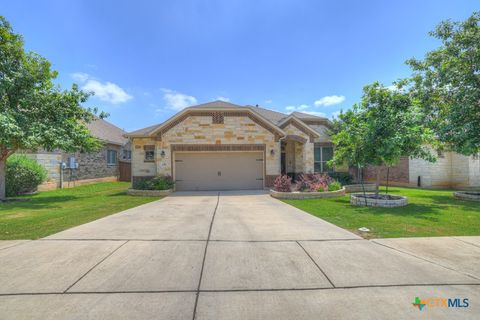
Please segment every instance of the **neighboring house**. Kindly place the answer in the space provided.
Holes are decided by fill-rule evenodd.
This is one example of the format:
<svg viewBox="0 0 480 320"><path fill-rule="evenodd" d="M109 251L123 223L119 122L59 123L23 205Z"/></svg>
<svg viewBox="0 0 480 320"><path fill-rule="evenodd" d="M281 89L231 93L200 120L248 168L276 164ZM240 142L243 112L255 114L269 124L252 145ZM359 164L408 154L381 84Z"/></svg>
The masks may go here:
<svg viewBox="0 0 480 320"><path fill-rule="evenodd" d="M132 144L132 181L133 185L144 179L159 175L171 175L176 182L176 190L218 190L241 189L260 189L272 186L275 177L281 174L297 175L301 173L324 172L330 170L325 162L333 157L333 146L327 133L330 123L328 119L298 112L289 115L253 106L241 106L221 101L215 101L184 109L163 123L132 132L127 134Z"/></svg>
<svg viewBox="0 0 480 320"><path fill-rule="evenodd" d="M464 156L454 152L438 152L437 160L434 164L418 158L411 159L407 157L402 157L398 165L389 169L389 183L393 185L404 186L413 186L443 188L471 188L480 186L480 159L479 155L471 156ZM363 170L363 175L365 179L374 181L376 177L376 167L368 167ZM386 183L387 177L387 169L383 166L381 178L383 183ZM357 175L356 170L352 170L353 175Z"/></svg>
<svg viewBox="0 0 480 320"><path fill-rule="evenodd" d="M64 186L68 186L77 185L90 182L109 181L113 181L117 180L119 172L118 164L119 160L124 160L129 161L131 156L130 145L129 140L124 137L125 131L102 119L97 119L86 125L92 134L103 142L103 147L96 152L88 153L83 153L79 152L71 153L64 152L60 150L51 152L43 151L38 151L34 153L25 153L30 157L34 159L45 167L48 173L47 181L39 187L39 190L57 189L60 185L61 173L61 162L65 163L65 167L63 170L63 178Z"/></svg>

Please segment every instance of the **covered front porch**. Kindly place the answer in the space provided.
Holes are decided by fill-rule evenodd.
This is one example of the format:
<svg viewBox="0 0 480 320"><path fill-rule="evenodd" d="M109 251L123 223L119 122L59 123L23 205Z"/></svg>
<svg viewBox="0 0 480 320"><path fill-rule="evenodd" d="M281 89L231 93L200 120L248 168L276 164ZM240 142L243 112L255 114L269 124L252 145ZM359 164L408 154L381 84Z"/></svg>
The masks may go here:
<svg viewBox="0 0 480 320"><path fill-rule="evenodd" d="M321 143L314 143L305 138L298 135L287 135L281 142L281 174L290 176L294 182L302 173L320 173L333 172L335 168L328 166L327 162L332 159L334 150L332 144L327 142Z"/></svg>

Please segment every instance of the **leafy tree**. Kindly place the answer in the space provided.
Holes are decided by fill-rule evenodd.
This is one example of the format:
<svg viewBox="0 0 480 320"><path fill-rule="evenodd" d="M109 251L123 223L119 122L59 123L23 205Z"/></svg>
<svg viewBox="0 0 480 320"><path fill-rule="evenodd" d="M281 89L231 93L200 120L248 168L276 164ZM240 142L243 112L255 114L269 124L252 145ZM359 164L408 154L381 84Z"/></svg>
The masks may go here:
<svg viewBox="0 0 480 320"><path fill-rule="evenodd" d="M75 84L70 90L63 90L52 82L57 77L57 72L51 70L51 65L45 58L33 52L25 52L23 37L14 32L6 19L0 16L0 200L5 199L5 164L8 157L20 149L34 150L38 148L42 148L48 151L59 149L67 151L90 151L96 149L100 144L98 140L91 135L85 124L93 120L97 109L85 109L80 105L87 100L89 94L81 91Z"/></svg>
<svg viewBox="0 0 480 320"><path fill-rule="evenodd" d="M393 166L397 164L402 156L408 156L421 158L431 161L436 160L429 151L428 145L433 143L433 133L423 125L423 116L416 100L412 99L400 86L393 90L385 87L377 82L365 87L361 102L345 113L341 113L335 124L332 139L335 146L335 153L331 164L346 164L361 167L369 165L377 166L377 195L380 182L380 166Z"/></svg>
<svg viewBox="0 0 480 320"><path fill-rule="evenodd" d="M443 44L427 54L423 60L411 59L406 62L414 70L412 91L427 115L428 122L440 141L445 143L448 148L465 155L471 155L480 152L480 12L475 12L466 20L462 22L453 22L449 20L441 22L430 35L440 40Z"/></svg>

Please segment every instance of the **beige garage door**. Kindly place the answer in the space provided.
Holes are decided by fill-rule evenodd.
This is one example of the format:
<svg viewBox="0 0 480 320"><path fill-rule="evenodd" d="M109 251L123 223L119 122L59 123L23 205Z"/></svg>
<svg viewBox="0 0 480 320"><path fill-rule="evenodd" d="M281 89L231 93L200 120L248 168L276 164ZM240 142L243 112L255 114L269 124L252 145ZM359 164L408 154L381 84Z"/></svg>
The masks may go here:
<svg viewBox="0 0 480 320"><path fill-rule="evenodd" d="M210 190L232 190L263 189L263 152L179 152L175 152L175 170L176 190L181 191Z"/></svg>

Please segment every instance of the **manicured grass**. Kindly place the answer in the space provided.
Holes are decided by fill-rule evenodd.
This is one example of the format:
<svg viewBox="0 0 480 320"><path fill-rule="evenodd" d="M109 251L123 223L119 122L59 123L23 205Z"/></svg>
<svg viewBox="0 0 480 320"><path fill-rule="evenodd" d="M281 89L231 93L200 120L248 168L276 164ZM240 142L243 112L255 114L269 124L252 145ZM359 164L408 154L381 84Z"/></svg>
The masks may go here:
<svg viewBox="0 0 480 320"><path fill-rule="evenodd" d="M407 196L409 201L406 207L392 208L353 207L349 203L350 195L337 198L304 200L285 200L285 202L336 225L358 234L358 227L366 227L370 229L369 233L361 234L365 238L414 237L427 236L480 236L480 203L453 199L452 190L430 190L422 189L390 187L390 194Z"/></svg>
<svg viewBox="0 0 480 320"><path fill-rule="evenodd" d="M42 192L32 196L19 197L19 201L0 203L0 239L4 240L11 239L36 239L82 224L158 199L154 197L129 196L124 193L130 184L125 182L109 182L80 186L74 188Z"/></svg>

